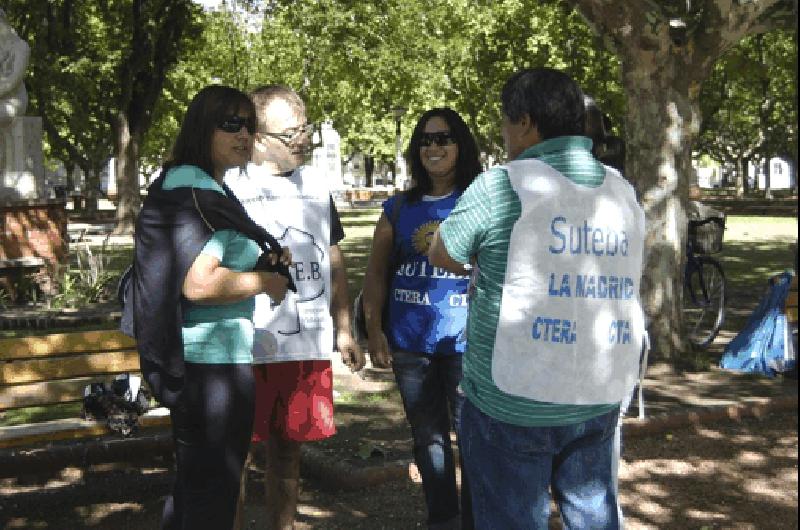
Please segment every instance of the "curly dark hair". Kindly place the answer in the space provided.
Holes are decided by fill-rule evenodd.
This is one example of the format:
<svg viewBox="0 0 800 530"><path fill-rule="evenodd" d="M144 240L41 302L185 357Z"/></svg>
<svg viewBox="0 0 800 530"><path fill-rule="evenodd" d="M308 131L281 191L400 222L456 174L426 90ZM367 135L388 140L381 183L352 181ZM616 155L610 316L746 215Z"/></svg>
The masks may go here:
<svg viewBox="0 0 800 530"><path fill-rule="evenodd" d="M479 154L476 142L467 125L457 112L449 108L443 107L431 109L422 114L417 123L412 134L406 156L414 183L412 187L407 193L407 200L411 202L418 201L432 189L431 179L424 167L420 155L420 141L426 125L429 120L434 117L441 117L447 124L458 146L458 158L456 162L456 188L460 191L465 190L482 170L479 158Z"/></svg>
<svg viewBox="0 0 800 530"><path fill-rule="evenodd" d="M217 127L228 117L242 110L247 112L255 118L256 114L253 102L246 94L234 88L220 85L211 85L203 88L195 95L188 107L177 136L169 158L162 166L162 175L173 167L187 164L197 166L206 172L209 176L214 177L214 167L212 157L212 137Z"/></svg>

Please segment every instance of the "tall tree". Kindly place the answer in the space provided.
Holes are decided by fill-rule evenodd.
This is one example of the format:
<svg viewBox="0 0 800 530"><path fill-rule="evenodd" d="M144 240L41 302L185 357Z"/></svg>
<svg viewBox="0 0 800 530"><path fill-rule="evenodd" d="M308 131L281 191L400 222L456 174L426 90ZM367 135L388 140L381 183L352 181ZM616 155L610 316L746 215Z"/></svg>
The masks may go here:
<svg viewBox="0 0 800 530"><path fill-rule="evenodd" d="M693 363L696 357L685 338L680 310L682 293L682 266L685 255L686 231L686 212L689 186L692 179L691 150L699 128L699 97L703 81L708 77L717 59L745 37L783 26L793 27L797 6L796 0L680 0L621 2L602 0L567 0L574 5L620 58L622 65L622 77L627 103L625 134L627 145L626 172L634 183L646 211L648 256L642 294L645 309L650 319L650 333L654 351L661 356L679 363Z"/></svg>
<svg viewBox="0 0 800 530"><path fill-rule="evenodd" d="M115 51L121 56L115 71L115 83L113 95L114 107L111 118L116 158L115 170L118 188L117 219L116 233L131 233L140 204L139 185L139 154L145 133L151 124L153 109L161 94L167 73L175 66L187 39L194 37L199 30L197 23L199 7L190 0L121 0L109 3L105 15L110 19L116 18L116 23L111 29L111 39L123 45Z"/></svg>
<svg viewBox="0 0 800 530"><path fill-rule="evenodd" d="M103 2L84 0L25 1L13 0L8 3L9 14L16 18L33 45L32 75L27 81L31 89L33 107L42 116L50 154L64 161L66 166L79 165L94 182L89 185L89 193L96 194L99 169L112 152L115 156L119 199L117 211L117 232L131 232L140 201L138 162L140 145L151 123L153 109L161 94L166 75L178 60L182 49L198 34L201 9L191 0L114 0Z"/></svg>
<svg viewBox="0 0 800 530"><path fill-rule="evenodd" d="M711 76L704 84L700 97L702 120L696 151L706 154L730 167L737 167L735 186L739 195L744 194L746 182L745 175L748 162L763 163L775 156L788 157L794 162L797 143L797 110L796 89L797 67L797 46L794 33L780 30L745 38L717 63Z"/></svg>

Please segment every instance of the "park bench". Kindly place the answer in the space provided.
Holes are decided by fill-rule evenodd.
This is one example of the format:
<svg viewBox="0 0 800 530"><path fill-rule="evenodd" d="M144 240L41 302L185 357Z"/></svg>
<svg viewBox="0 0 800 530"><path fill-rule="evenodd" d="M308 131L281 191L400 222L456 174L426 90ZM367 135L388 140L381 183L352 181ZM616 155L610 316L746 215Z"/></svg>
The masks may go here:
<svg viewBox="0 0 800 530"><path fill-rule="evenodd" d="M0 413L25 407L54 405L82 401L86 385L100 381L108 382L118 373L139 373L139 359L134 340L115 330L100 330L0 339ZM105 421L70 418L21 425L0 427L0 450L17 447L27 447L41 443L103 436L110 433ZM156 409L140 417L139 426L144 428L168 425L169 418L164 409Z"/></svg>

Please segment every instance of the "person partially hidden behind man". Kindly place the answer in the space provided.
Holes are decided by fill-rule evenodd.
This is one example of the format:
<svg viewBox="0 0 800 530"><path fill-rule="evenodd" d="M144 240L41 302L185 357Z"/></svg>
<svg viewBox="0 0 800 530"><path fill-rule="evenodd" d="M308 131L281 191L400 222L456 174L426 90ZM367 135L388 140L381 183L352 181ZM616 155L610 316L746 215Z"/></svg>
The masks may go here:
<svg viewBox="0 0 800 530"><path fill-rule="evenodd" d="M298 291L273 308L268 297L256 297L255 332L253 357L256 386L256 400L253 440L266 444L265 488L267 508L267 529L293 529L298 496L301 443L325 439L335 433L331 355L336 347L341 353L343 362L355 372L365 364L364 354L351 336L350 309L344 260L338 245L344 234L325 176L304 164L310 148L310 130L303 101L292 89L278 84L258 88L251 93L256 110L257 125L252 160L243 173L233 170L227 174L226 181L252 218L278 238L281 244L292 249L292 270Z"/></svg>
<svg viewBox="0 0 800 530"><path fill-rule="evenodd" d="M480 174L436 233L429 254L430 263L458 272L473 258L479 270L471 303L462 387L467 399L462 412L459 435L470 481L476 529L547 529L551 490L566 528L619 528L617 501L612 475L612 444L621 401L632 391L637 375L644 320L639 298L644 238L644 215L632 187L616 170L602 166L591 154L591 141L584 136L585 116L583 95L573 79L548 67L518 71L506 82L502 94L502 132L509 162Z"/></svg>

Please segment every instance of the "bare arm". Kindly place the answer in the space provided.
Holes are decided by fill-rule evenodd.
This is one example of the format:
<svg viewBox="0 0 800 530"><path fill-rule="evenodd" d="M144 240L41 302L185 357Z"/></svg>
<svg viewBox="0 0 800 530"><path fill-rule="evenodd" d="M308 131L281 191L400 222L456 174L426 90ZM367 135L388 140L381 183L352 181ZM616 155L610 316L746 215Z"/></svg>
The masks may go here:
<svg viewBox="0 0 800 530"><path fill-rule="evenodd" d="M374 232L371 250L364 279L363 300L369 345L370 356L374 367L385 368L390 365L391 359L388 343L382 328L382 317L388 289L387 281L393 249L393 227L383 213L378 221Z"/></svg>
<svg viewBox="0 0 800 530"><path fill-rule="evenodd" d="M337 331L337 346L342 356L343 362L354 372L362 369L365 363L365 357L360 347L352 337L351 328L350 302L348 294L346 270L343 254L337 245L331 245L330 250L330 255L332 290L331 312Z"/></svg>
<svg viewBox="0 0 800 530"><path fill-rule="evenodd" d="M182 292L190 301L200 304L227 304L237 302L263 292L269 295L275 303L281 302L285 296L287 285L286 278L276 273L263 271L243 272L238 272L222 266L219 259L213 256L200 253L191 266L184 281Z"/></svg>
<svg viewBox="0 0 800 530"><path fill-rule="evenodd" d="M453 259L449 254L443 242L440 238L438 228L433 237L428 253L428 260L433 265L444 269L450 272L461 275L467 275L471 272L465 268L463 264Z"/></svg>

